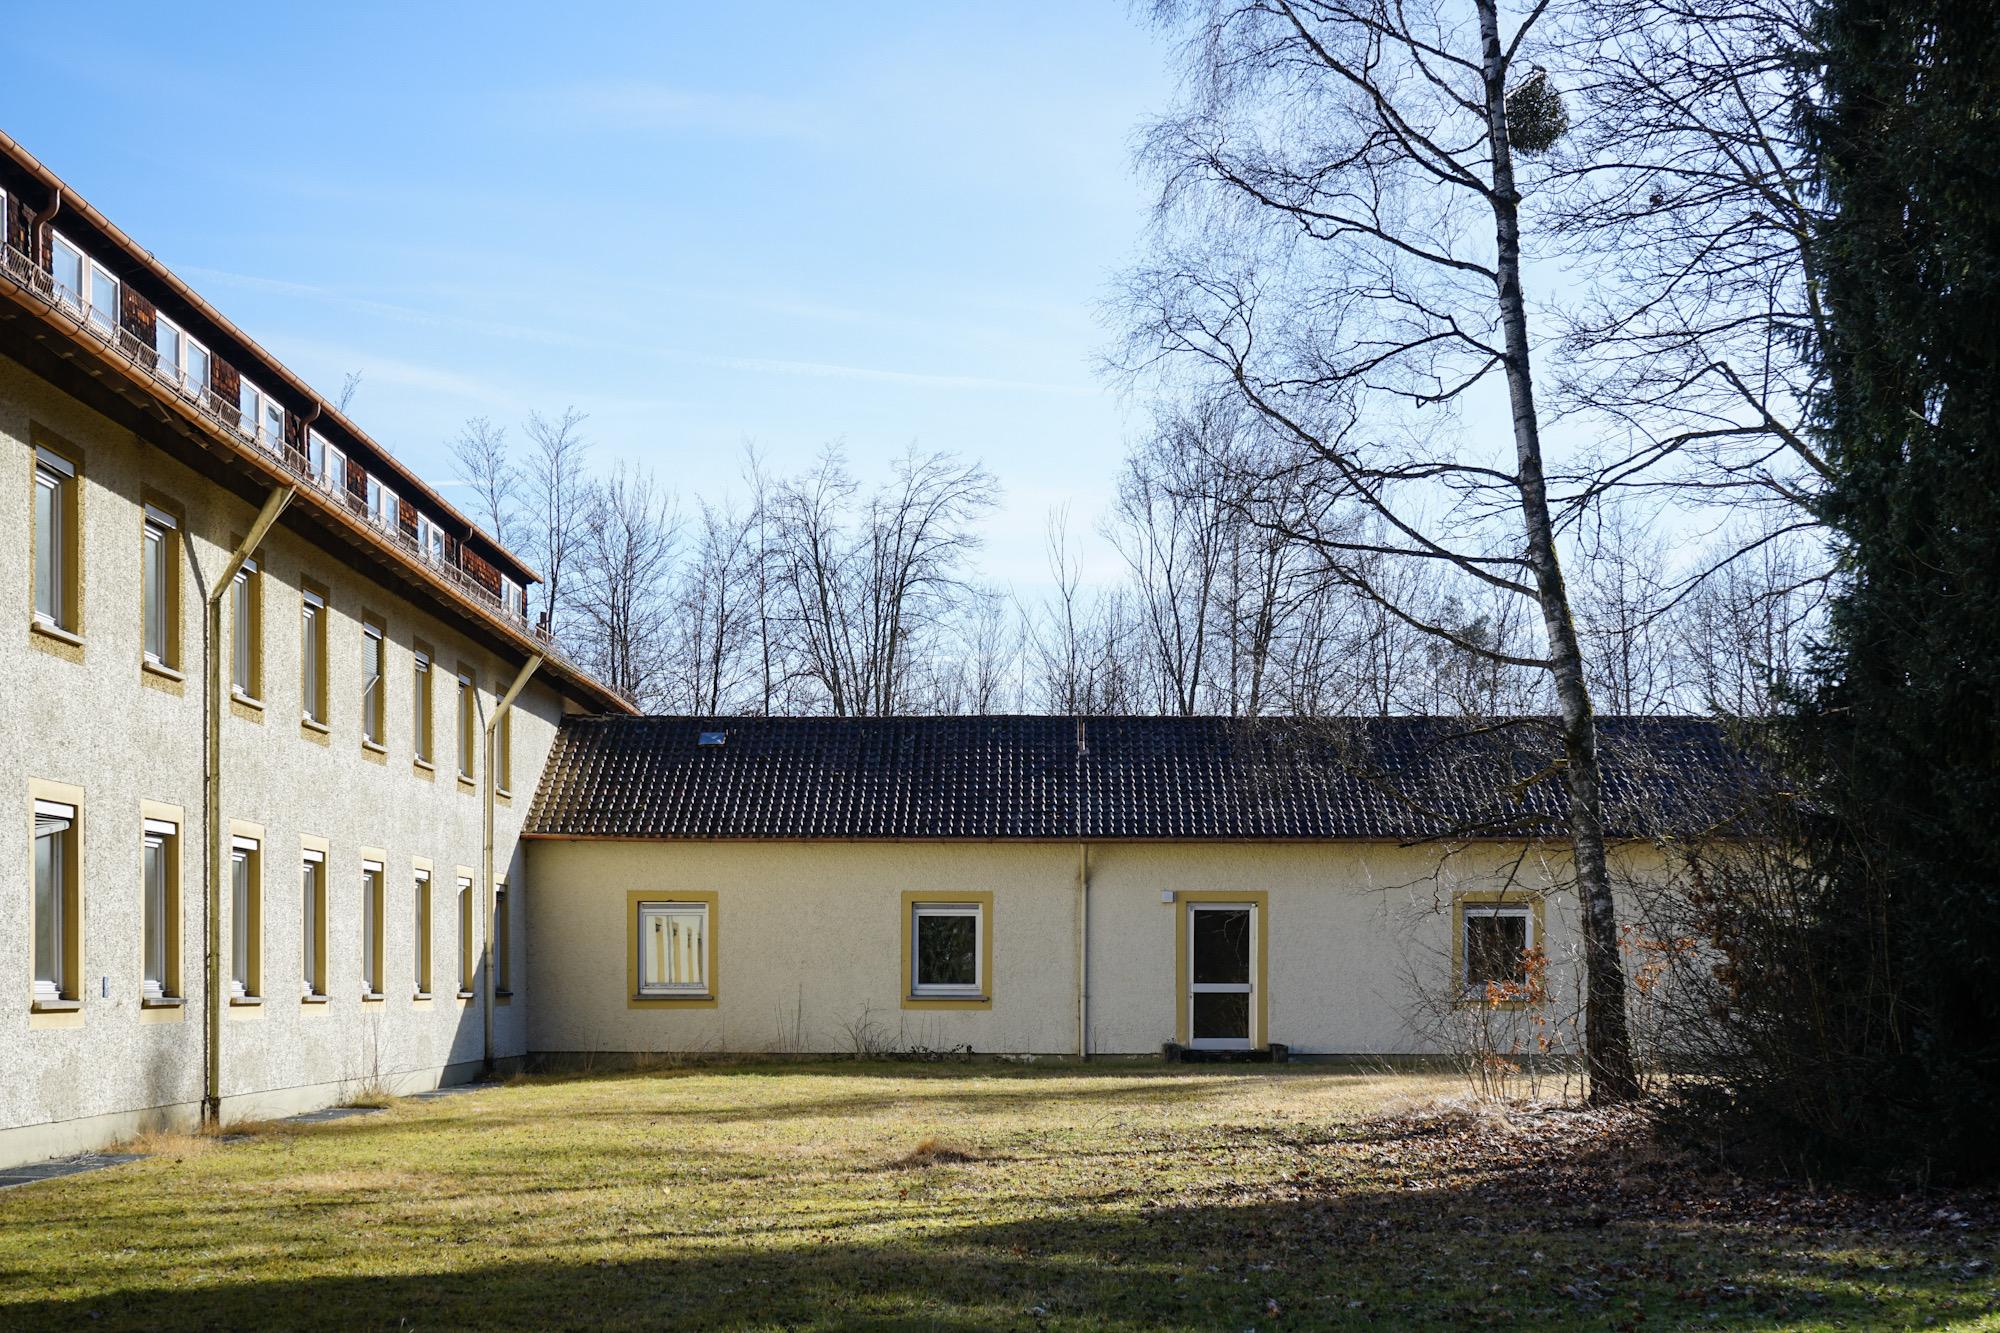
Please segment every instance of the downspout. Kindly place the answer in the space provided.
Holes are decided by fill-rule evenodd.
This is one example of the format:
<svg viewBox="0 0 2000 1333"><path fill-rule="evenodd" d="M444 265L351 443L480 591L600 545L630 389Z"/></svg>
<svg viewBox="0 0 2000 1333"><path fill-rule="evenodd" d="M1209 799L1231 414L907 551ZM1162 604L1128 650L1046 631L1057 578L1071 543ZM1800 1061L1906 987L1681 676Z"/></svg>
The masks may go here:
<svg viewBox="0 0 2000 1333"><path fill-rule="evenodd" d="M1087 843L1079 841L1078 902L1078 987L1077 1046L1079 1057L1087 1059L1089 1055L1088 1039L1090 883L1090 873Z"/></svg>
<svg viewBox="0 0 2000 1333"><path fill-rule="evenodd" d="M482 862L483 939L482 994L483 1024L483 1071L490 1075L495 1067L493 1038L495 995L493 942L494 938L494 869L497 784L495 762L496 727L544 659L537 653L527 660L484 724L485 769L483 799Z"/></svg>
<svg viewBox="0 0 2000 1333"><path fill-rule="evenodd" d="M1084 764L1088 753L1086 720L1078 716L1076 736L1073 830L1078 840L1079 864L1078 874L1077 983L1077 1052L1080 1059L1087 1059L1089 1054L1088 1038L1090 881L1088 844L1084 839L1081 818Z"/></svg>
<svg viewBox="0 0 2000 1333"><path fill-rule="evenodd" d="M52 265L51 250L46 238L48 225L61 209L64 199L62 187L56 186L51 189L49 201L46 207L32 215L30 221L30 238L37 251L31 258L36 265L46 267Z"/></svg>
<svg viewBox="0 0 2000 1333"><path fill-rule="evenodd" d="M205 959L207 1007L204 1115L211 1124L220 1125L223 1014L226 1003L224 972L220 964L221 931L220 914L222 868L227 862L221 807L222 748L221 737L224 696L221 652L222 602L251 551L255 551L297 492L293 485L281 485L270 492L250 530L205 593L205 673L207 678L205 804L207 854L206 933Z"/></svg>

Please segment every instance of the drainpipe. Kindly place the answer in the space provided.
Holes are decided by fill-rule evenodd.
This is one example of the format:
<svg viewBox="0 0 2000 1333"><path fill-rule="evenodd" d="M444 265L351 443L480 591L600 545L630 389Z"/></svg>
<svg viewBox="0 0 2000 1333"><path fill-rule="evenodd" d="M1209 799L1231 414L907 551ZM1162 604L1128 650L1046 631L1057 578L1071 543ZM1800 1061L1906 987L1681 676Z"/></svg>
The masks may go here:
<svg viewBox="0 0 2000 1333"><path fill-rule="evenodd" d="M221 935L220 910L223 866L228 862L221 808L222 749L221 740L224 693L221 649L222 603L249 554L255 550L297 492L294 486L284 485L272 489L247 535L232 553L205 595L206 626L205 661L207 708L205 794L205 816L207 827L207 870L205 975L207 996L205 1117L213 1124L220 1125L223 1013L227 1001L224 969L220 961Z"/></svg>
<svg viewBox="0 0 2000 1333"><path fill-rule="evenodd" d="M1078 837L1079 865L1078 875L1077 984L1077 1052L1080 1059L1087 1059L1088 1053L1089 876L1088 844L1084 841L1080 815L1084 780L1083 768L1088 755L1087 723L1080 715L1076 721L1075 775L1076 779L1075 807L1072 812L1073 828Z"/></svg>
<svg viewBox="0 0 2000 1333"><path fill-rule="evenodd" d="M46 228L62 207L64 200L62 187L58 186L51 189L49 201L45 208L30 216L30 238L37 251L31 258L39 267L53 264L49 258L50 248L46 239Z"/></svg>
<svg viewBox="0 0 2000 1333"><path fill-rule="evenodd" d="M1089 1053L1088 1036L1090 883L1090 870L1087 843L1079 842L1078 899L1078 952L1077 969L1078 981L1077 1048L1079 1057L1087 1059Z"/></svg>
<svg viewBox="0 0 2000 1333"><path fill-rule="evenodd" d="M493 942L494 938L494 859L497 789L495 762L495 739L497 725L544 660L538 653L527 660L484 724L485 769L483 798L482 895L484 917L482 983L483 1033L483 1071L490 1076L495 1067L493 1038L495 994Z"/></svg>

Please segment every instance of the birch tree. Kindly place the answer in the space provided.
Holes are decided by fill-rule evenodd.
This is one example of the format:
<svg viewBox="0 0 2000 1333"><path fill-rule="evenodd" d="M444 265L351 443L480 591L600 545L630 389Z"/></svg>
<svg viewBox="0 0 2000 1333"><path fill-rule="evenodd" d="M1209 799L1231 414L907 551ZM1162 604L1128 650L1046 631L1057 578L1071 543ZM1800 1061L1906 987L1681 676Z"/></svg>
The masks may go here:
<svg viewBox="0 0 2000 1333"><path fill-rule="evenodd" d="M1561 137L1561 100L1528 84L1547 0L1509 18L1496 0L1209 0L1161 7L1164 19L1187 32L1187 87L1181 106L1148 133L1143 157L1163 183L1158 254L1125 284L1133 334L1123 364L1206 391L1226 390L1266 423L1276 442L1252 482L1312 478L1304 503L1276 524L1288 539L1306 543L1330 575L1395 618L1470 655L1546 674L1557 711L1572 863L1583 916L1587 1056L1593 1099L1610 1102L1638 1095L1605 834L1594 709L1558 537L1536 385L1524 246L1533 233L1530 157ZM1498 649L1395 599L1372 572L1376 560L1438 569L1533 610L1542 642L1535 650ZM1382 535L1356 536L1357 515Z"/></svg>

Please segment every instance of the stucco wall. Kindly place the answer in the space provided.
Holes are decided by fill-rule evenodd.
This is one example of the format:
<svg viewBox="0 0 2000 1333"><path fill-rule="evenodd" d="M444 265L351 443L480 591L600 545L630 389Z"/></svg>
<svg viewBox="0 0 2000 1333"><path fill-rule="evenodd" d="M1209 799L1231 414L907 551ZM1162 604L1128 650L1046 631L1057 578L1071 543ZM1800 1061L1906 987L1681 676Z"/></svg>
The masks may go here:
<svg viewBox="0 0 2000 1333"><path fill-rule="evenodd" d="M1078 849L1076 844L530 841L527 846L534 990L529 1046L538 1052L850 1050L852 1026L864 1020L895 1045L969 1045L981 1052L1073 1052L1077 1049ZM1266 894L1268 1040L1305 1053L1415 1053L1435 1049L1422 1035L1420 988L1449 985L1452 895L1460 892L1559 880L1558 870L1519 848L1479 847L1453 854L1382 844L1118 844L1090 846L1089 1043L1093 1053L1146 1053L1177 1034L1176 920L1191 892ZM904 891L951 896L991 891L994 972L991 1009L947 1012L903 1008L901 912ZM632 1007L626 970L628 896L632 893L716 893L717 975L713 1007ZM1569 895L1558 892L1545 904L1545 944L1553 960L1551 990L1569 989L1576 928Z"/></svg>
<svg viewBox="0 0 2000 1333"><path fill-rule="evenodd" d="M0 680L0 787L12 804L0 809L0 1163L25 1159L143 1121L147 1112L186 1116L202 1097L204 905L202 587L254 519L254 510L5 358L0 360ZM223 1027L226 1112L260 1115L333 1099L356 1078L434 1083L448 1066L481 1057L480 1002L454 998L458 941L454 872L480 865L480 796L455 778L454 670L461 658L476 669L484 710L517 669L297 535L283 520L263 544L264 709L232 705L224 719L223 818L264 826L264 1005L232 1011ZM81 787L82 1007L76 1014L32 1014L31 779ZM57 433L82 457L83 646L52 644L29 632L31 422ZM496 867L513 889L514 1001L496 1010L497 1053L519 1054L526 1042L525 883L515 839L563 705L555 691L538 682L523 693L513 725L515 797L498 808ZM181 1009L141 1011L141 801L181 807ZM162 496L182 508L181 683L141 670L140 609L141 492ZM328 844L328 1004L301 1003L299 851L308 837ZM323 737L300 726L300 585L307 577L328 590L329 730ZM360 999L361 848L385 852L384 1000ZM360 729L363 611L388 626L386 754L364 752ZM412 1001L412 870L416 857L433 863L434 1000ZM413 765L412 644L419 637L435 647L435 774Z"/></svg>

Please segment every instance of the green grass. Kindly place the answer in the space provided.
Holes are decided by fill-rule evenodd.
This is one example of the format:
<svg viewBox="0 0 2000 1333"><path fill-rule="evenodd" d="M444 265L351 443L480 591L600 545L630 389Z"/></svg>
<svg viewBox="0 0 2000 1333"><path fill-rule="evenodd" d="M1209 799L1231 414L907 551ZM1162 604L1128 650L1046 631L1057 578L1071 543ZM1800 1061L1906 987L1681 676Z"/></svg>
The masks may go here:
<svg viewBox="0 0 2000 1333"><path fill-rule="evenodd" d="M1415 1178L1389 1130L1357 1122L1394 1105L1457 1091L1445 1080L1318 1071L825 1063L537 1079L313 1127L267 1126L242 1143L155 1139L160 1155L127 1166L0 1193L0 1327L404 1328L601 1326L970 1328L1617 1327L1669 1328L2000 1327L1993 1274L1968 1254L1992 1237L1757 1224L1724 1216L1583 1216L1574 1200L1487 1191L1489 1161Z"/></svg>

